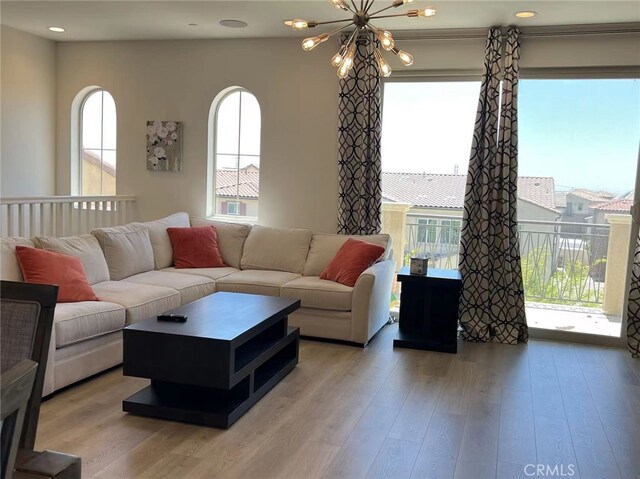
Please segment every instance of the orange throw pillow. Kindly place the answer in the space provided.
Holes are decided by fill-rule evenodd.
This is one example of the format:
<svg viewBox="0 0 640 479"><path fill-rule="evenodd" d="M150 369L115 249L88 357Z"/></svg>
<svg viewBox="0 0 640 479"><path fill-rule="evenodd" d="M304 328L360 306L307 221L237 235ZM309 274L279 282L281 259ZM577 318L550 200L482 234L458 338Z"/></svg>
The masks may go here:
<svg viewBox="0 0 640 479"><path fill-rule="evenodd" d="M171 227L166 229L173 247L173 256L175 268L179 269L184 268L196 268L223 267L225 266L218 246L217 233L214 226L202 226L198 227Z"/></svg>
<svg viewBox="0 0 640 479"><path fill-rule="evenodd" d="M382 246L372 244L362 241L349 238L342 246L327 267L321 273L320 278L329 280L353 287L361 274L381 257L385 250Z"/></svg>
<svg viewBox="0 0 640 479"><path fill-rule="evenodd" d="M24 246L16 246L15 251L25 282L39 284L53 284L59 286L57 302L61 302L99 301L88 281L83 265L79 259L72 256Z"/></svg>

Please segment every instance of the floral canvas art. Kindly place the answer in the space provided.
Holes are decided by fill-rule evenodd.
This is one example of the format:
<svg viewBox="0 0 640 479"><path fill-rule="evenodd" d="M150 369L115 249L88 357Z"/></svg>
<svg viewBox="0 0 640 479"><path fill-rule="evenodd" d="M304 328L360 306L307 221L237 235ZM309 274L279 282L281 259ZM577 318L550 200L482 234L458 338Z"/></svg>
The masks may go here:
<svg viewBox="0 0 640 479"><path fill-rule="evenodd" d="M182 171L182 122L172 121L147 121L147 169L155 171Z"/></svg>

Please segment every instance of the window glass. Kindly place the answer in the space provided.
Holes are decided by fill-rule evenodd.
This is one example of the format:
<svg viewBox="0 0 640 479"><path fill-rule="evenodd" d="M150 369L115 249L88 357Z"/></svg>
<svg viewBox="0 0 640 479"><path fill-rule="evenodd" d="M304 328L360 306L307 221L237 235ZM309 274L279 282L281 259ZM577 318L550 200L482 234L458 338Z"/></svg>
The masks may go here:
<svg viewBox="0 0 640 479"><path fill-rule="evenodd" d="M80 180L81 184L80 191L83 196L116 195L116 135L117 123L115 102L109 92L100 89L90 92L82 103L80 115L81 132L80 137Z"/></svg>
<svg viewBox="0 0 640 479"><path fill-rule="evenodd" d="M214 127L215 149L215 213L254 217L258 216L260 155L260 134L261 122L259 105L255 96L244 90L237 89L227 94L218 105Z"/></svg>

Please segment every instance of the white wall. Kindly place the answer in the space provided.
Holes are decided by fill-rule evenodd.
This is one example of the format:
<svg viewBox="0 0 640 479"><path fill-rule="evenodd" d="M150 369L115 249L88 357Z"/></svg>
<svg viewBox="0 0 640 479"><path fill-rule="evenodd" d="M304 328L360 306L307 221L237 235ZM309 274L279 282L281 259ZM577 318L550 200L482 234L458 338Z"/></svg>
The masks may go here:
<svg viewBox="0 0 640 479"><path fill-rule="evenodd" d="M260 223L286 227L308 227L318 231L335 232L337 220L337 76L329 64L330 48L305 54L296 40L271 39L265 40L175 41L60 43L58 47L58 112L57 185L59 195L70 192L70 122L72 101L80 90L90 85L98 85L110 91L116 101L118 124L117 193L137 195L141 219L150 219L181 210L197 215L204 215L206 206L207 124L211 102L221 90L234 85L245 87L257 97L262 111ZM178 120L184 122L184 163L182 173L152 172L146 169L145 136L147 120Z"/></svg>
<svg viewBox="0 0 640 479"><path fill-rule="evenodd" d="M152 219L182 209L194 215L205 215L206 204L207 122L211 101L224 88L235 85L245 87L257 96L262 110L262 142L260 208L260 223L288 227L307 227L319 231L335 232L337 211L337 77L329 62L335 48L328 42L310 53L302 52L299 39L261 39L257 40L98 42L59 43L57 51L57 194L68 194L70 190L70 128L71 102L80 90L91 85L103 86L114 95L118 111L118 194L137 194L141 219ZM637 35L548 38L527 38L522 41L522 67L640 65L640 49ZM477 69L482 68L484 39L470 40L410 40L397 43L415 55L414 70ZM184 171L180 173L150 172L145 167L145 125L147 120L179 120L184 122Z"/></svg>
<svg viewBox="0 0 640 479"><path fill-rule="evenodd" d="M4 196L45 195L55 194L55 43L8 27L0 26L1 70L0 92L1 100L0 194Z"/></svg>

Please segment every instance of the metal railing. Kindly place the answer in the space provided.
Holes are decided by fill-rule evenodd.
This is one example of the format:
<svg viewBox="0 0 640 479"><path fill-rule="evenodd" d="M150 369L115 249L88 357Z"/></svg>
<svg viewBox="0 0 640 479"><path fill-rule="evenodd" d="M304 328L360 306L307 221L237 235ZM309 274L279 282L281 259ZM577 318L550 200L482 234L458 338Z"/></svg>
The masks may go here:
<svg viewBox="0 0 640 479"><path fill-rule="evenodd" d="M0 198L0 236L19 236L28 237L36 235L57 236L66 236L87 233L96 228L124 224L137 219L135 208L136 196L61 196L39 197L10 197Z"/></svg>
<svg viewBox="0 0 640 479"><path fill-rule="evenodd" d="M609 231L609 224L566 223L562 222L521 220L519 224L519 232L523 279L526 300L531 302L594 307L602 305L604 299ZM459 260L459 244L461 225L461 217L435 216L408 217L405 235L404 264L408 265L410 257L428 257L430 268L457 269Z"/></svg>

